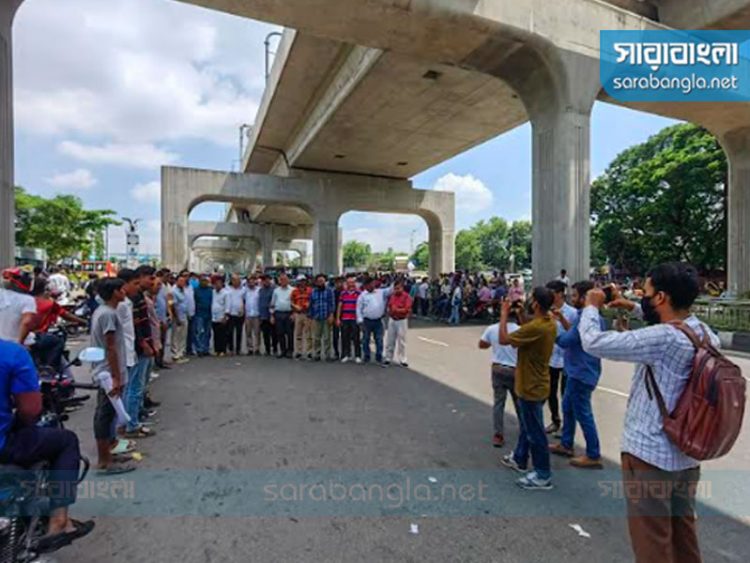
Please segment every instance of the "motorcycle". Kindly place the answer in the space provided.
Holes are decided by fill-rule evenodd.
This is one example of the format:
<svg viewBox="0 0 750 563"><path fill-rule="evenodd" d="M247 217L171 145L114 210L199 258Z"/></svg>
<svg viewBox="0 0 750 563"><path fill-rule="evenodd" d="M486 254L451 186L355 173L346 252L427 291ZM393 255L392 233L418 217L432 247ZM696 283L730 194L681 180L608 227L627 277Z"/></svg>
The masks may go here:
<svg viewBox="0 0 750 563"><path fill-rule="evenodd" d="M11 465L0 465L0 563L30 563L37 560L42 553L37 544L45 534L50 506L51 486L47 462L40 462L28 468ZM71 394L76 388L89 389L98 389L97 385L76 383L72 380L64 381L63 374L59 373L52 376L40 377L43 402L43 412L37 425L50 428L64 428L64 422L68 420L67 409L88 399L88 395L77 397ZM104 350L100 348L86 348L73 360L67 363L65 372L73 365L80 365L84 362L98 362L104 359ZM77 485L84 480L89 471L90 461L81 455L81 469Z"/></svg>

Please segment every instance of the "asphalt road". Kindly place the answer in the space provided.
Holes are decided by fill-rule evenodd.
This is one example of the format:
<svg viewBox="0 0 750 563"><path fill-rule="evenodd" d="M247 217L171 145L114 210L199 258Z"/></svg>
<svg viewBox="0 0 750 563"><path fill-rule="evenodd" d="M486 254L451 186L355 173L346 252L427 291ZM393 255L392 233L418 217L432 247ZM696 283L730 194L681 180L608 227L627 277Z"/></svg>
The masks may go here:
<svg viewBox="0 0 750 563"><path fill-rule="evenodd" d="M158 413L157 436L139 443L144 456L138 470L121 481L98 481L73 509L76 516L96 518L94 534L55 555L58 561L180 561L184 563L231 561L561 561L631 561L622 500L617 488L619 440L633 366L608 362L593 403L607 465L604 471L571 470L563 460L553 459L555 489L547 492L526 492L513 485L517 475L499 465L502 450L491 448L491 395L488 352L475 348L483 327L414 324L408 335L410 368L345 365L243 357L201 359L165 372L153 385L155 398L164 401ZM746 429L731 455L719 461L705 464L699 527L705 561L743 561L750 550L750 499L747 472L750 467L750 431ZM92 405L72 415L69 426L80 434L83 449L93 458ZM506 433L512 445L518 428L513 414L507 413ZM750 360L738 359L746 374L750 376ZM578 524L591 537L582 537L571 525Z"/></svg>

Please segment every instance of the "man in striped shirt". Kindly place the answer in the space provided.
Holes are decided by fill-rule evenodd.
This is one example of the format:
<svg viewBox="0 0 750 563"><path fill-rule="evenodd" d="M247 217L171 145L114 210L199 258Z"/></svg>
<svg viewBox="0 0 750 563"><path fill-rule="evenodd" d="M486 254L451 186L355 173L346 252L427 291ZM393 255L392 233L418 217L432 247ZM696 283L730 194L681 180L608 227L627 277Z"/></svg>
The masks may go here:
<svg viewBox="0 0 750 563"><path fill-rule="evenodd" d="M699 292L698 274L694 267L684 263L669 263L657 266L649 272L645 285L645 294L640 305L619 298L609 305L631 310L652 326L627 332L601 331L599 311L605 304L605 294L600 290L589 290L579 326L579 332L584 351L599 358L636 363L625 419L621 448L621 460L631 542L637 563L663 562L698 563L701 559L696 530L695 495L700 475L699 462L685 455L671 441L663 430L662 417L656 400L651 398L645 382L646 369L650 365L669 412L673 411L691 375L695 349L688 337L668 323L682 321L700 336L707 335L713 345L719 347L719 338L689 311Z"/></svg>
<svg viewBox="0 0 750 563"><path fill-rule="evenodd" d="M356 277L352 276L348 276L346 280L346 287L340 294L337 312L336 322L337 326L341 327L342 337L341 363L347 363L353 359L358 364L362 364L361 355L361 348L359 327L357 323L357 302L361 292L356 285ZM352 345L354 348L354 356L352 356Z"/></svg>

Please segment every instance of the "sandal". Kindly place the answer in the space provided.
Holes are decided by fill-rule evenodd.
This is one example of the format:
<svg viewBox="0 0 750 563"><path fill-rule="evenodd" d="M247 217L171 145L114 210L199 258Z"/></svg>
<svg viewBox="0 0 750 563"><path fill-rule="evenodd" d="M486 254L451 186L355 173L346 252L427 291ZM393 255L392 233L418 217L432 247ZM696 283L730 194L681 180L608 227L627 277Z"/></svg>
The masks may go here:
<svg viewBox="0 0 750 563"><path fill-rule="evenodd" d="M137 430L125 433L124 436L129 439L132 438L148 438L153 436L156 434L155 431L141 425Z"/></svg>
<svg viewBox="0 0 750 563"><path fill-rule="evenodd" d="M118 440L117 445L111 448L110 452L114 455L118 455L128 453L135 450L135 443L129 440L122 440Z"/></svg>
<svg viewBox="0 0 750 563"><path fill-rule="evenodd" d="M94 529L95 525L94 521L90 520L83 522L77 520L71 519L75 529L70 532L63 532L44 536L39 539L34 547L37 553L47 553L59 550L61 548L71 544L72 542L89 534Z"/></svg>
<svg viewBox="0 0 750 563"><path fill-rule="evenodd" d="M136 470L136 466L124 464L126 465L110 466L103 469L97 469L97 474L101 476L110 476L123 474L131 472Z"/></svg>

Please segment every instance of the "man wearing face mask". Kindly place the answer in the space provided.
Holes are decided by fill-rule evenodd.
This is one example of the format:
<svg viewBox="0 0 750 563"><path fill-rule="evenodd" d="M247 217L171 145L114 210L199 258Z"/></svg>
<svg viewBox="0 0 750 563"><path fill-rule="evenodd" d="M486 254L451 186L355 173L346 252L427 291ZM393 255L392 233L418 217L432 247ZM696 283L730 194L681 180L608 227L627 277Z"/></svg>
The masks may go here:
<svg viewBox="0 0 750 563"><path fill-rule="evenodd" d="M583 349L589 354L602 358L636 363L625 419L621 450L621 459L631 541L637 563L657 561L688 563L699 563L701 559L696 530L695 493L700 476L699 462L685 455L670 440L663 429L662 418L656 399L652 399L646 384L647 365L651 368L669 412L673 411L690 377L695 349L688 337L669 323L683 322L700 338L707 336L715 347L719 347L719 338L689 311L699 292L698 274L693 266L683 263L666 263L654 267L647 275L644 296L641 305L619 298L609 305L629 310L652 326L626 332L602 331L599 312L605 304L605 292L596 289L588 292L579 327ZM664 486L651 487L654 482Z"/></svg>

